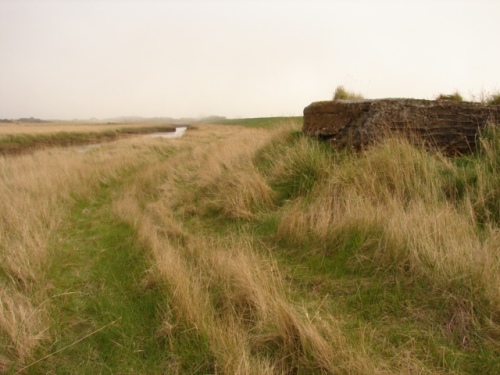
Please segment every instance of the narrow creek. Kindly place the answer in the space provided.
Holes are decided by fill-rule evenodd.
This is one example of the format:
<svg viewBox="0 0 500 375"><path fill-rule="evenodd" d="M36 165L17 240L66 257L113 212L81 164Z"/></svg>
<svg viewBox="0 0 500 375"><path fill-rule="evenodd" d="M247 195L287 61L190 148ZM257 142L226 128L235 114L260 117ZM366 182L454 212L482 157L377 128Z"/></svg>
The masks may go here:
<svg viewBox="0 0 500 375"><path fill-rule="evenodd" d="M174 132L160 132L141 135L139 137L150 138L165 138L170 139L179 138L183 137L188 128L186 125L181 127L176 127ZM96 143L80 146L73 147L78 153L84 153L90 150L101 147L102 143ZM111 143L110 141L105 143Z"/></svg>
<svg viewBox="0 0 500 375"><path fill-rule="evenodd" d="M187 127L176 127L174 132L165 132L153 133L145 135L143 136L146 137L165 138L179 138L183 136L187 129Z"/></svg>

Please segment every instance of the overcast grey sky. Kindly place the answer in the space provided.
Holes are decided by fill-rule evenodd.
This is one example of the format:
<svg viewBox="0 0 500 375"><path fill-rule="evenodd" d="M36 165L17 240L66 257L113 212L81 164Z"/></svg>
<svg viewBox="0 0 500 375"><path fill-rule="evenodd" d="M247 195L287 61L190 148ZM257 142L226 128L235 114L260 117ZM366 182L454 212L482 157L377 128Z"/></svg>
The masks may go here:
<svg viewBox="0 0 500 375"><path fill-rule="evenodd" d="M369 98L404 97L432 99L438 94L458 90L466 97L500 90L500 0L373 0L369 1L355 0L253 0L0 0L0 118L30 117L68 119L103 118L126 115L175 117L213 115L232 117L255 117L301 115L304 107L314 101L331 99L334 89L340 84Z"/></svg>

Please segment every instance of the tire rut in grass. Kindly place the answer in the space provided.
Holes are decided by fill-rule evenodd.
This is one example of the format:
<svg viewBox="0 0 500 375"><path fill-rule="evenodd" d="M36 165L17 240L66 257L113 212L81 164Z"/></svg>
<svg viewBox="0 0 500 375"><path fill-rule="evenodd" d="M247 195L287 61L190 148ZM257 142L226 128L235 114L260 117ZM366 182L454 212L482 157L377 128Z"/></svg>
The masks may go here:
<svg viewBox="0 0 500 375"><path fill-rule="evenodd" d="M92 200L78 202L63 230L54 251L54 259L49 273L54 285L52 301L54 306L52 346L39 357L51 353L56 353L30 370L36 372L72 373L113 372L120 373L160 373L167 355L156 338L157 320L157 305L162 297L159 291L141 286L141 280L148 266L146 256L134 240L135 231L126 224L116 221L111 212L111 204L113 193L109 187L104 192Z"/></svg>

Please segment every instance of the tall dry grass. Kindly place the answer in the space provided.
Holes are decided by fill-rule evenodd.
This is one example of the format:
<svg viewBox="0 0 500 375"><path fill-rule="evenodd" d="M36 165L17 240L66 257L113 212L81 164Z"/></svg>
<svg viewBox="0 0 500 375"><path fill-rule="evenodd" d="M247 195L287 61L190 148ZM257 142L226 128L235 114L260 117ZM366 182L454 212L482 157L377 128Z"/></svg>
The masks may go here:
<svg viewBox="0 0 500 375"><path fill-rule="evenodd" d="M359 155L344 159L329 169L328 177L320 183L306 196L292 202L284 211L278 229L278 236L287 241L298 243L314 243L328 252L343 251L343 246L352 236L361 237L361 244L355 251L357 257L370 260L382 271L392 268L407 280L425 280L430 286L430 291L449 299L451 315L449 324L458 328L463 339L478 325L485 324L493 337L497 337L500 321L500 241L500 229L497 214L499 201L497 197L499 175L495 165L499 154L493 150L499 138L484 139L484 154L471 166L464 168L438 155L432 155L399 139L391 139Z"/></svg>
<svg viewBox="0 0 500 375"><path fill-rule="evenodd" d="M163 186L168 195L151 205L176 222L172 212L195 223L204 217L238 221L259 220L272 212L280 212L277 236L295 246L315 244L328 252L340 251L351 236L362 236L361 246L353 251L356 258L369 260L382 273L391 268L410 284L416 280L429 284L429 292L444 303L449 311L444 327L465 342L477 328L494 340L498 327L498 222L491 221L485 226L477 226L482 199L474 195L483 190L491 200L491 166L484 171L483 181L460 192L462 182L470 171L462 169L451 160L415 147L400 139L391 139L359 155L334 153L288 129L282 129L250 138L244 131L228 140L210 141L210 145L178 156L188 161L181 170L173 166ZM159 244L156 277L166 282L173 300L174 320L167 324L170 332L178 326L195 328L209 343L216 367L225 373L252 373L252 368L264 373L288 373L299 369L321 373L434 372L408 351L406 358L394 362L372 354L368 343L357 346L347 339L338 318L320 309L313 314L317 319L310 319L311 310L293 304L282 278L274 273L273 259L257 252L252 241L231 240L225 244L219 240L201 240L204 228L196 226L202 233L190 234L187 228L180 229L184 234L182 243L169 233ZM122 208L122 217L137 218L138 212L130 215ZM477 165L491 164L493 158L488 157ZM363 333L355 333L356 340L364 343ZM405 354L399 349L394 349L397 356ZM147 218L146 222L153 217L143 210ZM179 231L178 221L172 232ZM149 239L155 236L149 234L141 237ZM149 231L156 227L150 221ZM262 200L246 199L255 196Z"/></svg>
<svg viewBox="0 0 500 375"><path fill-rule="evenodd" d="M293 279L293 274L274 252L303 251L305 257L321 253L325 258L343 251L351 251L349 262L362 269L366 264L383 283L387 274L411 288L416 282L425 285L426 297L437 299L448 312L442 326L429 328L456 335L463 347L474 334L498 349L500 242L498 199L499 166L498 137L494 134L484 138L482 155L456 161L428 153L396 138L358 154L335 152L297 133L296 127L269 130L214 126L203 128L175 142L176 153L169 153L154 140L125 142L83 155L66 151L54 151L25 156L7 164L0 158L0 192L13 195L11 202L1 202L2 274L0 329L5 354L0 355L0 367L29 360L40 341L48 335L47 290L50 286L43 273L50 256L47 243L76 198L93 196L101 185L120 180L112 205L115 216L131 226L151 265L142 280L143 289L154 288L164 292L164 299L159 301L162 321L157 328L157 339L164 343L169 355L165 373L205 372L235 374L275 374L316 373L321 374L454 373L458 367L439 366L427 358L426 343L410 336L404 345L392 344L375 322L371 325L351 321L328 295L304 293ZM269 217L277 223L266 237L254 237L254 228L267 226ZM193 352L204 359L193 368L189 363ZM29 209L29 221L18 213ZM23 257L15 258L20 248L26 248ZM431 325L435 317L426 317Z"/></svg>
<svg viewBox="0 0 500 375"><path fill-rule="evenodd" d="M47 292L52 286L46 276L47 267L50 261L49 243L54 232L67 216L72 205L75 201L96 192L102 184L107 184L128 169L143 163L150 153L147 147L123 148L116 144L105 149L84 153L69 149L65 150L58 149L12 158L0 158L0 207L0 337L5 367L12 363L23 364L30 359L40 342L48 338L50 318L47 314L50 302L47 298Z"/></svg>
<svg viewBox="0 0 500 375"><path fill-rule="evenodd" d="M197 142L196 147L177 154L161 165L150 166L142 171L114 204L114 212L122 219L134 226L142 245L150 251L153 258L153 268L145 277L144 284L164 287L168 297L168 307L158 334L173 346L178 345L178 336L184 332L194 332L200 341L206 341L212 357L210 367L212 371L230 374L284 374L302 371L317 373L377 373L377 364L350 346L336 318L322 311L321 306L301 306L293 302L279 267L268 253L260 251L249 235L242 233L236 236L214 235L211 230L205 231L197 218L215 214L219 219L256 220L256 215L273 207L274 198L266 193L272 191L261 175L255 183L254 177L259 175L253 162L256 152L269 142L284 138L289 129L275 132L237 129L237 133L226 132L220 139L207 138L204 143ZM163 176L162 193L145 202L142 187L159 175ZM176 374L182 366L173 360L169 371ZM249 174L243 178L239 175L245 171ZM186 219L193 224L186 227Z"/></svg>

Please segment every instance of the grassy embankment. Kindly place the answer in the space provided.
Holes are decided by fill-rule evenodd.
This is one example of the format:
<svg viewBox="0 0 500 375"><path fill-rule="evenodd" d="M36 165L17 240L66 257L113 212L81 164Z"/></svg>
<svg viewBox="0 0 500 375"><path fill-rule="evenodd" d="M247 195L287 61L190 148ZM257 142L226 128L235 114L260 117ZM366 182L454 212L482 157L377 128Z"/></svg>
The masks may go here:
<svg viewBox="0 0 500 375"><path fill-rule="evenodd" d="M39 125L25 124L8 124L0 126L0 155L16 155L40 149L59 146L63 147L83 145L113 141L126 137L159 132L171 132L175 130L175 125L129 124L97 124L93 125L85 124L74 124L44 123Z"/></svg>
<svg viewBox="0 0 500 375"><path fill-rule="evenodd" d="M493 130L483 137L481 154L452 160L417 149L395 138L359 154L334 151L300 134L295 120L282 127L260 128L263 119L249 121L256 128L235 126L202 126L178 140L139 139L127 140L82 154L59 150L0 160L1 194L12 198L1 202L1 270L0 363L5 371L33 373L222 373L227 374L412 373L498 373L500 369L500 228L500 134Z"/></svg>

